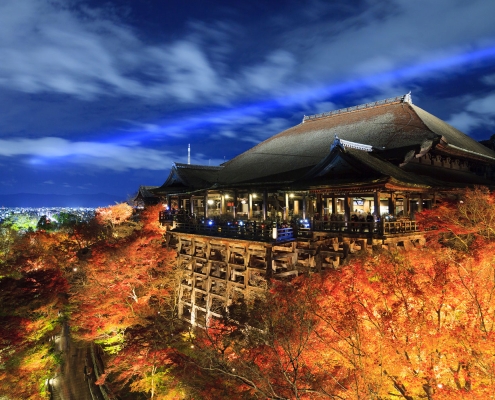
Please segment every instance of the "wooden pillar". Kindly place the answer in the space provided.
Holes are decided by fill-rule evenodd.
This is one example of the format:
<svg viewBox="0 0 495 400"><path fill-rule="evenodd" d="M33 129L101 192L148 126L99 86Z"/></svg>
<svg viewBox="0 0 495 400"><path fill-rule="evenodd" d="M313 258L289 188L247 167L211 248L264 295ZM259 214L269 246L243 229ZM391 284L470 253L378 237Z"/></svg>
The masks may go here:
<svg viewBox="0 0 495 400"><path fill-rule="evenodd" d="M293 200L293 215L299 214L299 200Z"/></svg>
<svg viewBox="0 0 495 400"><path fill-rule="evenodd" d="M345 216L344 218L346 222L349 222L350 220L351 208L351 204L352 198L349 197L347 193L344 196L344 212Z"/></svg>
<svg viewBox="0 0 495 400"><path fill-rule="evenodd" d="M253 196L250 192L248 195L248 219L251 219L253 216Z"/></svg>
<svg viewBox="0 0 495 400"><path fill-rule="evenodd" d="M422 194L419 194L419 196L417 208L417 212L422 212L423 210L423 198Z"/></svg>
<svg viewBox="0 0 495 400"><path fill-rule="evenodd" d="M237 211L238 197L238 191L236 190L234 190L234 194L233 203L234 205L232 209L232 211L233 217L235 220Z"/></svg>
<svg viewBox="0 0 495 400"><path fill-rule="evenodd" d="M317 194L316 201L316 213L318 213L322 219L323 216L322 209L322 198L321 194Z"/></svg>
<svg viewBox="0 0 495 400"><path fill-rule="evenodd" d="M336 215L337 215L337 203L335 195L332 195L331 199L332 209L332 213Z"/></svg>
<svg viewBox="0 0 495 400"><path fill-rule="evenodd" d="M388 210L389 214L394 215L395 215L395 193L392 193L389 198L388 201Z"/></svg>
<svg viewBox="0 0 495 400"><path fill-rule="evenodd" d="M285 194L285 208L283 220L288 220L289 212L289 195L286 191Z"/></svg>
<svg viewBox="0 0 495 400"><path fill-rule="evenodd" d="M268 197L268 193L267 189L264 189L263 192L263 205L262 210L263 220L266 220L267 218Z"/></svg>
<svg viewBox="0 0 495 400"><path fill-rule="evenodd" d="M190 205L190 214L191 216L194 215L194 199L192 195L191 195L189 199Z"/></svg>
<svg viewBox="0 0 495 400"><path fill-rule="evenodd" d="M380 193L379 191L375 191L374 194L374 205L373 214L375 217L375 221L379 219L380 215Z"/></svg>
<svg viewBox="0 0 495 400"><path fill-rule="evenodd" d="M302 204L302 218L305 219L306 219L306 213L307 203L306 205L307 198L306 194L303 195Z"/></svg>
<svg viewBox="0 0 495 400"><path fill-rule="evenodd" d="M171 200L170 195L166 195L166 203L169 211L170 209L171 211Z"/></svg>
<svg viewBox="0 0 495 400"><path fill-rule="evenodd" d="M409 204L410 197L409 194L405 194L403 198L403 215L408 217L410 209Z"/></svg>
<svg viewBox="0 0 495 400"><path fill-rule="evenodd" d="M208 218L208 190L206 190L204 196L204 201L203 199L204 205L204 215L205 219Z"/></svg>
<svg viewBox="0 0 495 400"><path fill-rule="evenodd" d="M226 207L225 194L223 193L221 193L221 214L225 214L226 212Z"/></svg>
<svg viewBox="0 0 495 400"><path fill-rule="evenodd" d="M265 259L266 265L266 277L267 279L271 278L273 274L272 259L272 247L266 247Z"/></svg>
<svg viewBox="0 0 495 400"><path fill-rule="evenodd" d="M309 215L309 216L313 217L314 215L314 210L313 197L311 196L310 195L308 200L307 198L307 211Z"/></svg>

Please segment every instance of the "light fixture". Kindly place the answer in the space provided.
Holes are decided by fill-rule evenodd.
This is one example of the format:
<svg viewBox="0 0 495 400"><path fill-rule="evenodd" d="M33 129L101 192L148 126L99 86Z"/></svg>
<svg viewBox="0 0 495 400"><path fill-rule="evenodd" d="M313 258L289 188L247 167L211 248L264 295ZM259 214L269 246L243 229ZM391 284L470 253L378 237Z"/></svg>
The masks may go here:
<svg viewBox="0 0 495 400"><path fill-rule="evenodd" d="M225 196L225 199L228 199L229 197L229 195L227 193Z"/></svg>
<svg viewBox="0 0 495 400"><path fill-rule="evenodd" d="M291 198L295 197L294 196L294 194L292 193L288 196Z"/></svg>
<svg viewBox="0 0 495 400"><path fill-rule="evenodd" d="M252 197L255 198L258 196L256 194L252 194Z"/></svg>
<svg viewBox="0 0 495 400"><path fill-rule="evenodd" d="M206 202L210 205L211 205L215 202L211 199L210 199Z"/></svg>

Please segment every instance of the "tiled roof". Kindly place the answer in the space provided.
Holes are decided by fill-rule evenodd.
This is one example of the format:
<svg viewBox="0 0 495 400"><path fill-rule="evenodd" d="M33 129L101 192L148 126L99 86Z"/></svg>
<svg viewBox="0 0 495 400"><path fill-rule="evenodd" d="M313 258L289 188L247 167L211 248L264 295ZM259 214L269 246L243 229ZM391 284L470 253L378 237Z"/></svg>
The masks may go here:
<svg viewBox="0 0 495 400"><path fill-rule="evenodd" d="M212 166L194 165L178 163L175 163L165 183L161 186L154 190L154 193L161 194L168 192L172 189L180 191L181 188L188 191L207 188L216 182L218 173L223 167L219 166Z"/></svg>
<svg viewBox="0 0 495 400"><path fill-rule="evenodd" d="M488 160L495 159L495 153L443 121L408 102L397 101L392 103L353 110L353 112L339 113L308 120L276 135L268 139L224 164L224 168L218 175L220 184L233 184L266 180L268 176L285 175L289 172L313 167L328 154L331 145L336 136L347 141L368 145L399 158L404 157L407 152L414 148L417 153L422 148L437 144L442 139L449 143L467 150L465 157L469 158L469 153L475 152Z"/></svg>
<svg viewBox="0 0 495 400"><path fill-rule="evenodd" d="M328 156L333 142L338 136L343 146L360 150L347 150L351 154L380 173L411 184L426 185L435 184L430 178L413 176L412 170L404 167L412 155L433 150L443 154L448 153L458 157L495 163L495 152L488 148L431 114L412 104L410 96L406 95L386 100L327 113L306 117L303 122L271 137L219 167L213 167L183 164L175 164L166 182L155 193L170 192L173 187L177 191L190 191L213 187L229 187L249 185L288 185L302 178L313 168Z"/></svg>

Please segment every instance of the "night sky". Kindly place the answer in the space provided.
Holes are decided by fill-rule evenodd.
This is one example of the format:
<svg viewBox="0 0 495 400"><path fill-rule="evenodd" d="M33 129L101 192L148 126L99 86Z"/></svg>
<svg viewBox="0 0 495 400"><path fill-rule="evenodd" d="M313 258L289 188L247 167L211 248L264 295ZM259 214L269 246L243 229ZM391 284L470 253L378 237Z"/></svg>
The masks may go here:
<svg viewBox="0 0 495 400"><path fill-rule="evenodd" d="M495 1L483 0L347 0L317 1L148 0L92 1L61 0L0 0L0 193L80 194L105 193L123 196L134 194L140 185L161 185L167 177L173 161L187 163L187 145L191 143L191 164L218 165L273 135L300 122L304 116L412 92L413 102L480 141L495 133Z"/></svg>

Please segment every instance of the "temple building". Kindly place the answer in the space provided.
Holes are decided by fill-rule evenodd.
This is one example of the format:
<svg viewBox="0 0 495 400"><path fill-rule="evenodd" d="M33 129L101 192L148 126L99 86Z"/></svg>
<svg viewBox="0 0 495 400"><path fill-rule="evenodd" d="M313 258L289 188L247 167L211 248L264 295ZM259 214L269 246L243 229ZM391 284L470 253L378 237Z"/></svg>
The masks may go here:
<svg viewBox="0 0 495 400"><path fill-rule="evenodd" d="M414 220L414 213L433 206L443 198L456 198L464 188L481 185L493 188L495 184L495 152L412 103L411 96L407 95L304 117L301 123L273 136L220 166L214 167L175 163L163 186L145 190L153 197L160 197L167 208L160 216L162 223L171 226L167 233L167 244L177 249L179 266L184 270L184 279L181 285L180 314L194 324L203 325L229 303L240 298L253 299L266 288L266 278L284 279L302 272L336 267L350 254L357 251L370 251L374 248L407 249L425 242Z"/></svg>

